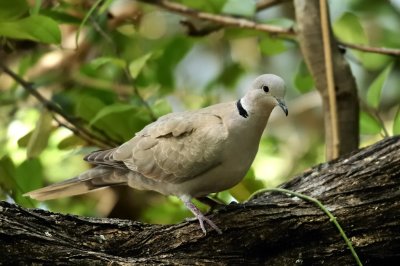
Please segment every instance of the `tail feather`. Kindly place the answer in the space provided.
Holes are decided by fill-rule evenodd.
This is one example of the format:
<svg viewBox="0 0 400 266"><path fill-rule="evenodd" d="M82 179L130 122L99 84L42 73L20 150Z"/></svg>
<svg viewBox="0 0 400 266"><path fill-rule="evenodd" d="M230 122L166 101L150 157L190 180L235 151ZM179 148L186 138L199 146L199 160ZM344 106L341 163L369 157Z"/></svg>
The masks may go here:
<svg viewBox="0 0 400 266"><path fill-rule="evenodd" d="M24 194L24 196L28 196L34 199L42 201L47 200L83 194L88 192L107 187L126 184L127 182L127 170L116 169L105 167L99 166L101 167L96 167L85 172L76 177L39 189Z"/></svg>

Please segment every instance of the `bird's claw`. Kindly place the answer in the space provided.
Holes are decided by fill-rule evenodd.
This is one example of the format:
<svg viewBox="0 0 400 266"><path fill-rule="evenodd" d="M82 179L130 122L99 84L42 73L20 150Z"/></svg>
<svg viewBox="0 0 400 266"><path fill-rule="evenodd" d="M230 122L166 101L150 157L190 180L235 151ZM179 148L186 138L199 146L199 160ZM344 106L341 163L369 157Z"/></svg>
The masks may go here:
<svg viewBox="0 0 400 266"><path fill-rule="evenodd" d="M203 215L198 215L197 218L200 224L200 226L202 230L205 235L207 234L207 232L204 225L204 221L216 231L220 234L222 234L222 230L216 225L210 219Z"/></svg>

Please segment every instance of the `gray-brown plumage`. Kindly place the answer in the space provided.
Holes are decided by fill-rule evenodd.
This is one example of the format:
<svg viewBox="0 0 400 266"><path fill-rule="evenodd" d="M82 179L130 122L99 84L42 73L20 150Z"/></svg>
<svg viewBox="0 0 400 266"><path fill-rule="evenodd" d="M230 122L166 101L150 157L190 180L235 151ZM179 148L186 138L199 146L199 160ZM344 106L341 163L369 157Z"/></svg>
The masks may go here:
<svg viewBox="0 0 400 266"><path fill-rule="evenodd" d="M238 183L243 178L250 167L257 152L260 139L271 112L275 106L279 105L287 115L287 109L283 99L285 92L284 82L280 77L270 74L260 76L255 80L245 96L238 101L213 105L199 110L168 114L145 127L130 140L120 146L113 149L93 152L83 159L96 166L76 177L50 186L27 193L26 195L38 200L45 200L85 193L89 191L110 186L126 184L136 189L145 190L153 190L166 195L173 195L178 196L199 220L201 227L205 234L204 220L217 231L222 232L219 228L199 211L190 201L192 197L201 197L230 188Z"/></svg>

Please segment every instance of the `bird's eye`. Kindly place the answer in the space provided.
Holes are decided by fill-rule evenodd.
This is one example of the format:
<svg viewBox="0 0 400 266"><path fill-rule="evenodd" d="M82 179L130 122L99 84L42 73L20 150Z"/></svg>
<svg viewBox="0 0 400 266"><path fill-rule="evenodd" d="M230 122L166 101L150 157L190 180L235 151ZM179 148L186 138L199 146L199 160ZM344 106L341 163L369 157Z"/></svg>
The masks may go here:
<svg viewBox="0 0 400 266"><path fill-rule="evenodd" d="M267 85L263 85L262 88L264 92L268 93L269 91L269 87Z"/></svg>

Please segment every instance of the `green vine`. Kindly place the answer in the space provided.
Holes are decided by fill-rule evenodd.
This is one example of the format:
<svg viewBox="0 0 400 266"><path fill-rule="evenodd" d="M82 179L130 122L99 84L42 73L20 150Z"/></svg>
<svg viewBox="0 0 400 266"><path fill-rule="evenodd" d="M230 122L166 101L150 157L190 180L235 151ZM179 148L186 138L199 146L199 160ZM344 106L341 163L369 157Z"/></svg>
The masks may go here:
<svg viewBox="0 0 400 266"><path fill-rule="evenodd" d="M319 208L323 210L325 214L329 217L330 221L331 222L335 225L339 232L342 237L349 248L357 264L357 265L361 266L363 265L360 260L351 242L347 236L334 215L318 200L312 197L296 192L285 189L279 188L265 188L267 189L262 189L258 191L257 191L250 196L249 199L251 199L257 194L263 192L278 192L291 195L313 203L317 205Z"/></svg>

